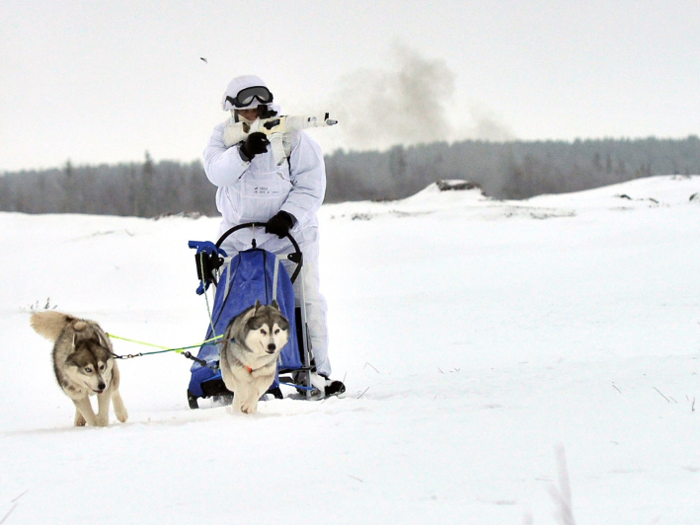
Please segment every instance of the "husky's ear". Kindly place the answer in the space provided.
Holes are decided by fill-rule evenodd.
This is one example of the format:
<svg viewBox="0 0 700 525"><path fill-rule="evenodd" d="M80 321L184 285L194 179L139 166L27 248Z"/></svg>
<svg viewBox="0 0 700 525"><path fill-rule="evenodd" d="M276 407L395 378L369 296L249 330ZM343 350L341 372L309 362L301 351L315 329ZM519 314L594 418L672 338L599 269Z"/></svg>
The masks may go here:
<svg viewBox="0 0 700 525"><path fill-rule="evenodd" d="M102 347L106 349L110 349L111 347L110 343L109 342L108 335L103 332L102 330L98 330L97 333L98 338Z"/></svg>
<svg viewBox="0 0 700 525"><path fill-rule="evenodd" d="M257 314L258 311L261 306L262 306L259 299L257 299L255 304L254 307L254 314Z"/></svg>
<svg viewBox="0 0 700 525"><path fill-rule="evenodd" d="M280 309L278 302L274 299L273 298L271 305L274 308L281 311L281 307Z"/></svg>

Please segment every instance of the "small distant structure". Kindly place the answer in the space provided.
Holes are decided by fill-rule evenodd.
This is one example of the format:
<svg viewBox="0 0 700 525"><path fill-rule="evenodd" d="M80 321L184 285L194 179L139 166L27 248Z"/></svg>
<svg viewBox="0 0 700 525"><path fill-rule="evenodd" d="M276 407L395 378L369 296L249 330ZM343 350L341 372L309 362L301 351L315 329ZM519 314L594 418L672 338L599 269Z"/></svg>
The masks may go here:
<svg viewBox="0 0 700 525"><path fill-rule="evenodd" d="M207 58L203 57L200 57L200 60L204 61L203 62L208 64L208 62Z"/></svg>
<svg viewBox="0 0 700 525"><path fill-rule="evenodd" d="M477 189L482 190L481 186L477 183L465 180L452 180L440 179L435 182L440 191L457 191Z"/></svg>

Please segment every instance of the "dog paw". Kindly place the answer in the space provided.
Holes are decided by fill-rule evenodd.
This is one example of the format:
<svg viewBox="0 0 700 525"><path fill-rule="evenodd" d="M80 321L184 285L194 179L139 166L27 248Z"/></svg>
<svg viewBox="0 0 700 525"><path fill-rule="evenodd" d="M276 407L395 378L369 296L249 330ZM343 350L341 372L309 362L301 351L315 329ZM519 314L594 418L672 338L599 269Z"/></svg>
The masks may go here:
<svg viewBox="0 0 700 525"><path fill-rule="evenodd" d="M257 403L252 403L248 404L243 404L241 407L241 412L247 414L253 414L257 413Z"/></svg>
<svg viewBox="0 0 700 525"><path fill-rule="evenodd" d="M100 418L102 417L96 419L96 426L99 427L107 427L109 424L109 419L105 417L106 418Z"/></svg>
<svg viewBox="0 0 700 525"><path fill-rule="evenodd" d="M117 419L122 423L124 423L126 422L128 418L128 414L126 410L118 412L116 414Z"/></svg>

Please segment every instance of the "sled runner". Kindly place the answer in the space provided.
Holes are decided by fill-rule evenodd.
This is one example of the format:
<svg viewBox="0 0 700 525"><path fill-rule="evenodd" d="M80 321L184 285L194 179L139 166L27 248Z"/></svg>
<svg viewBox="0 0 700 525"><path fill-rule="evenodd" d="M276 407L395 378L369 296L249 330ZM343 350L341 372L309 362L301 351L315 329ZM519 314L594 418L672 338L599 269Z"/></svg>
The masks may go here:
<svg viewBox="0 0 700 525"><path fill-rule="evenodd" d="M297 243L290 233L286 236L295 251L285 257L296 265L291 277L277 255L256 247L254 235L256 228L264 228L266 223L246 223L234 227L225 232L215 244L210 242L190 241L189 247L197 250L196 254L197 272L200 283L196 293L204 294L211 283L216 290L206 337L191 368L191 377L187 392L189 406L193 409L199 408L198 398L212 398L216 402L230 403L234 395L225 387L219 368L219 341L215 338L222 336L233 319L259 300L261 304L271 304L275 299L282 313L290 321L290 337L279 357L277 377L268 391L277 398L284 397L279 387L280 381L290 384L293 376L298 380L292 384L309 398L312 390L310 378L312 358L311 347L307 334L304 296L299 298L300 306L295 306L293 282L301 276L303 256ZM242 252L230 259L220 247L229 235L244 228L253 228L252 249ZM279 376L291 372L289 378Z"/></svg>

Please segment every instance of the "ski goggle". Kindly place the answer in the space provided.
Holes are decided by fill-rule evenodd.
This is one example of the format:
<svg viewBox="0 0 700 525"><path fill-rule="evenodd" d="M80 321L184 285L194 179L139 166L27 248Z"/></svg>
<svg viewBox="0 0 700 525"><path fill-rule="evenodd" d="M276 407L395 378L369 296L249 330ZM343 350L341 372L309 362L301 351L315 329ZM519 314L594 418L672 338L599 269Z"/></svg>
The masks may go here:
<svg viewBox="0 0 700 525"><path fill-rule="evenodd" d="M273 98L273 94L265 86L255 86L253 87L245 88L239 92L235 98L228 96L227 95L225 100L231 104L235 108L243 108L249 106L255 98L260 104L267 104L272 102Z"/></svg>

